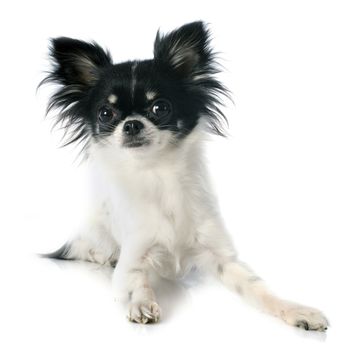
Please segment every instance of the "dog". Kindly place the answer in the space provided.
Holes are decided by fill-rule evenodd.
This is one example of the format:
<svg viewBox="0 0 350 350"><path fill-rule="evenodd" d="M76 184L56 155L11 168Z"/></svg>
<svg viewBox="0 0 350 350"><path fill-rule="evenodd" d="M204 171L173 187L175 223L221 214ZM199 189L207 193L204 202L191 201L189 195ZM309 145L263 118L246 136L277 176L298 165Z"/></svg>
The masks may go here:
<svg viewBox="0 0 350 350"><path fill-rule="evenodd" d="M308 330L326 331L328 324L326 317L318 310L279 298L270 292L263 281L244 263L240 261L219 212L215 196L211 187L203 154L203 146L209 133L225 136L226 119L222 111L223 97L230 97L229 90L216 78L221 69L211 45L211 34L206 23L198 21L182 26L166 34L157 33L154 45L154 58L146 60L137 60L114 64L110 54L96 43L62 37L51 39L50 52L51 67L41 84L53 83L59 86L48 102L48 111L55 109L59 111L56 122L67 128L66 144L80 143L92 175L95 190L87 221L76 236L56 251L43 256L58 259L84 260L114 267L112 282L115 294L119 299L127 302L129 321L145 324L159 321L161 313L151 281L151 274L171 279L183 276L194 268L214 275L227 287L245 297L266 312L280 318L288 324Z"/></svg>

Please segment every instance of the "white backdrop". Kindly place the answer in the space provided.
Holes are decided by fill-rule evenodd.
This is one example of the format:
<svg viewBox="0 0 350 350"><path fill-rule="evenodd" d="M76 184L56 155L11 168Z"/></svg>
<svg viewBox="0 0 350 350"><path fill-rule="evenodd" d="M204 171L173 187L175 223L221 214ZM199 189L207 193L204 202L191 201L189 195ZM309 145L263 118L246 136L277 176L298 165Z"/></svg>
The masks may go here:
<svg viewBox="0 0 350 350"><path fill-rule="evenodd" d="M347 1L269 1L146 1L138 3L129 1L61 1L13 1L0 4L1 48L0 184L1 228L0 348L5 349L93 349L116 348L173 349L193 346L197 348L248 349L259 347L273 349L343 349L349 347L348 316L350 309L349 266L350 152L350 56L349 43L350 25ZM79 223L85 197L84 167L75 161L75 151L69 148L59 149L60 132L50 133L51 123L43 118L50 89L45 88L36 93L36 87L47 67L47 44L50 37L67 36L96 41L111 51L115 61L151 57L154 37L158 27L166 31L199 18L209 22L213 33L213 43L222 56L226 70L221 77L233 92L235 105L227 106L227 116L230 121L230 137L225 140L217 139L208 145L210 167L225 219L241 255L280 295L323 309L332 324L327 334L311 333L287 327L281 322L254 310L214 281L189 279L178 284L166 283L158 292L165 319L159 325L143 326L127 323L124 311L113 301L109 280L110 271L90 264L56 263L35 258L34 253L50 251L63 243Z"/></svg>

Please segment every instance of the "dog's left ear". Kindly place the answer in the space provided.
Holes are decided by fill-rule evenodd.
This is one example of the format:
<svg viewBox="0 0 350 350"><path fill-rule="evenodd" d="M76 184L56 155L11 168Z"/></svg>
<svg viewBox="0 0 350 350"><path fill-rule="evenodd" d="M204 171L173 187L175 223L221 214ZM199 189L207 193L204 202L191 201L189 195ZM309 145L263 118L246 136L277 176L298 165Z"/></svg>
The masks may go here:
<svg viewBox="0 0 350 350"><path fill-rule="evenodd" d="M187 24L165 35L163 35L158 31L154 45L154 55L155 61L165 67L171 68L178 75L181 77L196 76L196 74L203 74L208 69L210 73L210 64L212 63L213 55L209 46L210 40L210 35L209 31L204 23L200 21Z"/></svg>

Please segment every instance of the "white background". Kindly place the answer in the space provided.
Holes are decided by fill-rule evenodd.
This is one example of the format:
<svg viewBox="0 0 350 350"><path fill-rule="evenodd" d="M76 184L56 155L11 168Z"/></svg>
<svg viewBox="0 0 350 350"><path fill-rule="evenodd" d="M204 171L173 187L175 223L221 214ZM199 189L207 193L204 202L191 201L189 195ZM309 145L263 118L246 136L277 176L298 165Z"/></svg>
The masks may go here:
<svg viewBox="0 0 350 350"><path fill-rule="evenodd" d="M0 349L168 349L189 348L250 349L258 347L272 349L349 349L349 251L350 168L349 164L350 138L350 53L349 49L350 13L346 1L180 1L61 1L11 1L0 5L1 46L0 61L1 116L0 121L1 230ZM114 303L109 282L110 271L91 264L60 264L36 258L34 253L55 250L75 229L84 206L85 182L84 166L79 166L73 149L58 149L60 132L50 133L51 122L43 118L50 89L45 88L36 93L36 87L47 67L47 44L50 37L67 36L96 41L111 50L115 61L151 57L154 37L158 27L166 31L185 23L199 19L209 22L213 33L213 44L220 53L226 70L221 76L233 93L235 104L227 106L227 116L230 121L230 137L225 140L218 139L207 146L210 166L224 216L242 257L282 296L322 309L330 319L331 327L326 334L306 332L288 327L278 320L254 310L214 281L189 279L181 283L166 283L158 292L165 319L159 325L143 326L127 323L123 309Z"/></svg>

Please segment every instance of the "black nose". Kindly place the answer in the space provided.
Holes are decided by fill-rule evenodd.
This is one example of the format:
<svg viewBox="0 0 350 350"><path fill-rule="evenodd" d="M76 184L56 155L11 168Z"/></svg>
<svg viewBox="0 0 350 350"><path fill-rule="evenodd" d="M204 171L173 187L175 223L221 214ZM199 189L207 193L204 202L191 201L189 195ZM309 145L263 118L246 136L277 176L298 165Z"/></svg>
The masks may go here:
<svg viewBox="0 0 350 350"><path fill-rule="evenodd" d="M123 132L128 135L133 136L138 134L144 128L144 124L141 122L137 120L130 120L126 122L125 123L123 127Z"/></svg>

